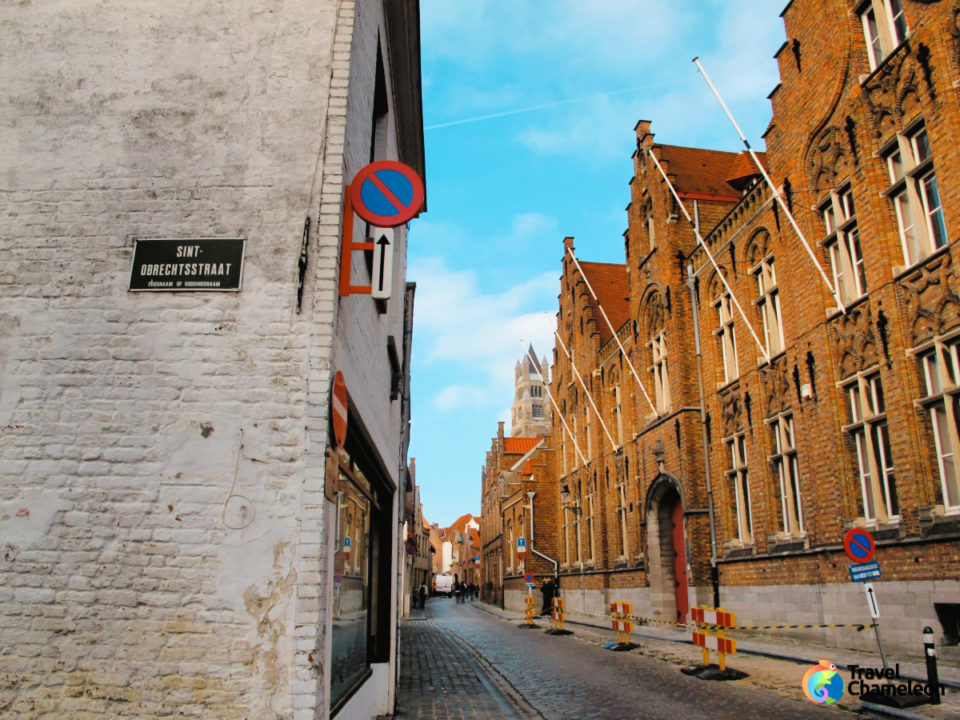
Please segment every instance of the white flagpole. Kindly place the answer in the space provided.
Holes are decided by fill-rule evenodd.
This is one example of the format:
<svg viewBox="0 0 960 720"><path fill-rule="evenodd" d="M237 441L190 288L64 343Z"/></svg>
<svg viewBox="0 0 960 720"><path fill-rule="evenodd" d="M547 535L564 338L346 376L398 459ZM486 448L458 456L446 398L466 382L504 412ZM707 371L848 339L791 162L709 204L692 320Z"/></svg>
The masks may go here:
<svg viewBox="0 0 960 720"><path fill-rule="evenodd" d="M588 400L593 408L604 431L614 451L617 451L617 446L605 424L593 399L582 378L577 370L573 359L558 332L554 330L555 335L566 355L570 361L573 372L580 383Z"/></svg>
<svg viewBox="0 0 960 720"><path fill-rule="evenodd" d="M627 353L619 339L616 330L609 319L602 306L599 299L571 248L567 249L587 287L596 302L601 314L610 330L634 377L645 398L654 414L657 414L656 408L652 402L644 386Z"/></svg>
<svg viewBox="0 0 960 720"><path fill-rule="evenodd" d="M709 249L683 203L662 167L650 149L648 154L661 174L669 189L684 215L693 228L698 243L704 250L747 327L768 364L771 358L766 349L759 339L732 289L721 271Z"/></svg>
<svg viewBox="0 0 960 720"><path fill-rule="evenodd" d="M737 123L697 57L693 60L725 112L750 155L788 219L804 247L833 296L841 312L846 313L846 309L837 290L826 274L778 190L771 179Z"/></svg>
<svg viewBox="0 0 960 720"><path fill-rule="evenodd" d="M574 445L583 465L587 465L587 461L578 444L574 435L567 424L559 407L550 391L548 383L544 381L544 388L550 401L554 408L557 415L560 419L564 428ZM530 353L529 347L527 347L525 353L536 366L537 363L535 359Z"/></svg>

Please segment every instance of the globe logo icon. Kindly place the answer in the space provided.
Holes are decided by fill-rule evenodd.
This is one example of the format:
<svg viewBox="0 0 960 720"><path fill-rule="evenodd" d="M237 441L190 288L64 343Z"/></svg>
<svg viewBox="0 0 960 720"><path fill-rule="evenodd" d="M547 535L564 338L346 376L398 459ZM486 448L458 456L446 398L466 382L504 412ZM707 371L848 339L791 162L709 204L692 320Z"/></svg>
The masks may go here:
<svg viewBox="0 0 960 720"><path fill-rule="evenodd" d="M843 679L837 669L836 665L828 661L822 660L807 670L802 679L802 688L806 696L812 701L819 704L834 704L843 697L844 691Z"/></svg>

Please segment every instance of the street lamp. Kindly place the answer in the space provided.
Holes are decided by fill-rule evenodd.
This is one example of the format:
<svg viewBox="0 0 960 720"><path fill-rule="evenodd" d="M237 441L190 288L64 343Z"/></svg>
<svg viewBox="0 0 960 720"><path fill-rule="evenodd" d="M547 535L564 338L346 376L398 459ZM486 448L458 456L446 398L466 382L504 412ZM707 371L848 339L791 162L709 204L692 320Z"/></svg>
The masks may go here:
<svg viewBox="0 0 960 720"><path fill-rule="evenodd" d="M568 485L564 484L560 492L563 508L570 511L575 514L579 514L583 511L579 506L570 506L570 500L571 492Z"/></svg>

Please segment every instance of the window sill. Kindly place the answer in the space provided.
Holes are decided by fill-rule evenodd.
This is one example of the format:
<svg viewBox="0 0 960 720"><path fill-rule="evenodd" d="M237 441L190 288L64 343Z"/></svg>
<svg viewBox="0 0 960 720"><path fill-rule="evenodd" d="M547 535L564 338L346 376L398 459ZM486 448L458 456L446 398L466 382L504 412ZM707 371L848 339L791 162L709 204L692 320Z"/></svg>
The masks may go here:
<svg viewBox="0 0 960 720"><path fill-rule="evenodd" d="M893 278L896 280L902 280L907 275L917 270L926 263L947 253L949 250L951 243L935 250L930 254L918 260L910 266L893 266L892 271Z"/></svg>
<svg viewBox="0 0 960 720"><path fill-rule="evenodd" d="M795 552L808 549L808 539L806 535L792 536L787 536L782 533L777 533L767 536L768 545L767 554Z"/></svg>
<svg viewBox="0 0 960 720"><path fill-rule="evenodd" d="M932 537L949 534L960 533L960 508L945 509L942 505L919 507L920 532L922 537Z"/></svg>
<svg viewBox="0 0 960 720"><path fill-rule="evenodd" d="M894 57L901 53L902 50L907 47L912 38L912 34L908 32L905 39L882 58L878 63L876 68L872 69L870 73L859 76L858 81L862 89L889 65Z"/></svg>
<svg viewBox="0 0 960 720"><path fill-rule="evenodd" d="M756 553L756 548L754 544L745 544L738 540L734 541L726 541L723 545L723 558L731 560L740 559L754 556Z"/></svg>

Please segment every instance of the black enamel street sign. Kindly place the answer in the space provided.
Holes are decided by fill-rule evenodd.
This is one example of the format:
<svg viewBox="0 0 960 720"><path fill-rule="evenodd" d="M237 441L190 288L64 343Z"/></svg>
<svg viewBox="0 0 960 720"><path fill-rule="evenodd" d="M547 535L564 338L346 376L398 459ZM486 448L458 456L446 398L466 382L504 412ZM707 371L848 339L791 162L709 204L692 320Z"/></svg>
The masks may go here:
<svg viewBox="0 0 960 720"><path fill-rule="evenodd" d="M135 243L129 290L137 291L239 291L241 284L245 242L244 238L213 238L189 239L136 239Z"/></svg>

